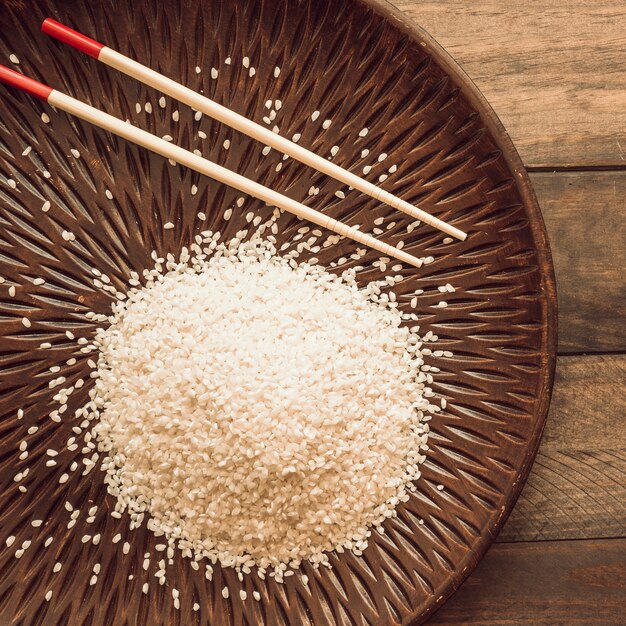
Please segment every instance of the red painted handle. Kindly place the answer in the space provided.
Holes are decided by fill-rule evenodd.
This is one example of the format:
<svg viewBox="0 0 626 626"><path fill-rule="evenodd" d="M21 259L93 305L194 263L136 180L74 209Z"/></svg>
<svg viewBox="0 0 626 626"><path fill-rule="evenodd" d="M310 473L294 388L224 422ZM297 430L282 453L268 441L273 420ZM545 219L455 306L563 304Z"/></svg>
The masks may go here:
<svg viewBox="0 0 626 626"><path fill-rule="evenodd" d="M104 44L98 42L50 18L46 18L42 24L41 30L45 33L97 59L101 50L105 47Z"/></svg>
<svg viewBox="0 0 626 626"><path fill-rule="evenodd" d="M20 89L32 95L47 101L48 98L53 89L48 86L26 76L7 67L0 65L0 82L3 82Z"/></svg>

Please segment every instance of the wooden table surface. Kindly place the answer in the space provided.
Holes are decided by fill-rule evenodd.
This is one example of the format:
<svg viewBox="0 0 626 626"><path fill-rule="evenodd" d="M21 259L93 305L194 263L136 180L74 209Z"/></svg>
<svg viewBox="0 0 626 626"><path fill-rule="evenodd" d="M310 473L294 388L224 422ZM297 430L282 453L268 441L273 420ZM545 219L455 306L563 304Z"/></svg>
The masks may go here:
<svg viewBox="0 0 626 626"><path fill-rule="evenodd" d="M477 84L503 122L529 171L547 226L555 264L559 304L559 352L554 393L545 434L529 480L498 541L456 595L430 620L429 624L482 625L626 625L626 245L626 0L532 0L510 3L499 0L392 0L395 5L434 36Z"/></svg>

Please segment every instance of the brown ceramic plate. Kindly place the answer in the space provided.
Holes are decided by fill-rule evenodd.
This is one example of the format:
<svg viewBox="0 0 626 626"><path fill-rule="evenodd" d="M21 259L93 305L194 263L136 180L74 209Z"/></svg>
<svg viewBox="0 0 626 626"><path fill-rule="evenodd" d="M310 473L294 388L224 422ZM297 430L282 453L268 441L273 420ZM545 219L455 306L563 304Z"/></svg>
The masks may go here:
<svg viewBox="0 0 626 626"><path fill-rule="evenodd" d="M449 406L432 424L431 448L417 492L361 557L332 555L332 571L303 567L311 582L306 588L299 573L282 586L248 577L244 589L260 591L261 602L222 598L222 586L239 587L233 570L217 570L212 583L176 559L164 587L156 585L154 558L147 573L140 563L157 541L144 529L135 532L128 556L120 549L129 534L126 520L113 520L99 471L59 484L59 477L80 454L64 447L73 423L68 417L58 424L48 419L50 367L78 353L64 331L88 337L95 331L82 315L87 310L107 312L110 301L90 285L89 267L101 267L121 288L129 271L150 267L150 250L178 252L200 228L221 229L228 237L243 225L245 212L270 210L250 198L226 226L220 218L226 208L235 206L237 193L3 87L0 94L0 275L7 281L0 286L0 624L20 626L231 625L372 625L415 624L425 619L457 588L488 548L516 500L535 455L548 408L555 360L556 304L552 265L544 226L530 183L510 140L480 93L448 55L424 32L380 0L204 0L136 1L5 0L0 8L0 63L15 53L24 72L158 134L172 134L176 143L201 149L206 156L338 218L371 229L374 218L385 217L385 240L420 256L432 255L435 261L418 271L406 267L396 291L404 308L420 288L417 309L424 330L432 329L453 358L433 357L435 388ZM470 232L466 242L443 244L441 234L423 226L408 234L406 217L355 192L340 200L333 194L341 186L290 160L276 173L281 154L261 155L261 146L206 118L196 123L192 111L169 100L165 109L157 105L159 94L38 33L45 16L54 17L260 121L267 98L283 100L275 122L285 136L302 133L301 143L324 155L339 145L335 162L358 171L375 161L370 180L396 165L383 187ZM63 371L70 382L88 372L83 357ZM320 256L326 264L355 249L347 242ZM443 299L436 286L449 282L456 287L444 309L433 306ZM291 238L301 224L285 215L283 239ZM61 448L57 467L46 467L46 448ZM67 500L81 511L75 526L68 530ZM68 416L85 400L85 393L73 394ZM171 587L180 589L182 610L174 610ZM18 444L28 439L29 458L19 461ZM60 236L63 229L74 231L77 241L69 246ZM136 114L135 104L150 101L154 112ZM28 468L23 494L13 476ZM89 585L94 563L102 564L97 584ZM13 553L27 540L33 541L20 560ZM244 55L257 70L252 78L242 64ZM80 542L86 535L102 535L99 544ZM94 522L87 523L87 510L99 504ZM28 330L19 321L25 314L34 322ZM207 211L207 223L198 223L197 211ZM151 580L149 595L140 592L144 581ZM312 184L321 188L318 196L307 195ZM46 198L53 204L46 214L40 209ZM44 109L51 116L49 125L39 119ZM220 69L216 81L209 76L211 66ZM35 276L47 279L45 285L33 286ZM180 122L172 122L173 110L180 109ZM320 126L327 117L333 121L328 131ZM375 160L383 151L390 156L381 164ZM167 220L175 223L174 230L162 231ZM4 541L14 534L16 542L8 549ZM111 544L118 531L123 542ZM373 269L362 280L376 278Z"/></svg>

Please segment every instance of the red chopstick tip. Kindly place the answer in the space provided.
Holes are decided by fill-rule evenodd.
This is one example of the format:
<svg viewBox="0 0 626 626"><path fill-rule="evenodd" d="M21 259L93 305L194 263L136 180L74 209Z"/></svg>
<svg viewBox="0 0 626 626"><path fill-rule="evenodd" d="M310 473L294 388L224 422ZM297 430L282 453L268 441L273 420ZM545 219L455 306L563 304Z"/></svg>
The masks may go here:
<svg viewBox="0 0 626 626"><path fill-rule="evenodd" d="M50 18L46 18L42 24L41 30L45 33L55 38L64 43L68 44L82 52L87 54L97 59L101 50L105 47L104 44L98 42L59 22Z"/></svg>
<svg viewBox="0 0 626 626"><path fill-rule="evenodd" d="M7 67L0 65L0 81L24 91L45 101L47 100L53 89L46 85L28 77Z"/></svg>

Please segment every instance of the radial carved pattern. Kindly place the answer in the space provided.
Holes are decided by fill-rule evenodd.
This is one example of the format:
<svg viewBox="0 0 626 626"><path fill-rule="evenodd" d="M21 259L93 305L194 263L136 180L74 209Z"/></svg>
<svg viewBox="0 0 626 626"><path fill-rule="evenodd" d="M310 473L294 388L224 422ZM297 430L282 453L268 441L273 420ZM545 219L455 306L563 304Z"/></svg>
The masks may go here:
<svg viewBox="0 0 626 626"><path fill-rule="evenodd" d="M258 589L261 602L221 597L222 586L240 587L233 571L217 569L212 582L177 559L163 588L157 585L155 558L146 573L140 563L157 542L145 528L134 532L129 555L120 550L129 535L126 520L115 520L98 470L82 480L76 471L64 485L57 479L80 453L66 450L73 420L50 421L49 367L76 356L78 362L64 371L70 383L88 372L85 359L64 331L89 338L95 329L81 314L89 310L107 312L111 301L91 284L89 269L98 266L122 289L129 272L151 266L150 250L177 253L201 229L221 230L227 237L243 226L248 210L267 216L269 209L251 198L237 208L239 194L5 88L0 93L0 277L0 453L0 623L18 626L251 625L382 625L418 623L457 587L487 548L514 503L531 464L548 408L554 362L556 318L552 267L541 216L520 163L504 131L469 81L425 33L405 24L378 0L237 0L116 1L7 0L1 5L0 60L16 53L22 71L160 135L171 134L174 141L344 221L371 229L376 218L384 217L385 240L420 256L434 256L434 262L418 271L404 267L405 281L394 288L404 308L417 288L421 327L441 336L437 348L454 352L453 358L433 357L436 391L449 402L446 410L432 422L431 450L417 492L362 556L334 555L332 571L301 567L311 582L303 586L300 572L281 586L249 576L243 584L249 596ZM334 195L342 186L291 161L272 151L263 157L260 145L168 99L165 109L157 105L160 94L38 33L41 20L48 15L64 21L262 123L267 99L283 101L274 121L284 136L302 133L301 143L326 156L338 145L334 161L359 173L369 163L371 181L388 172L383 187L470 232L466 243L443 244L441 234L423 226L408 234L405 216L347 189L345 200ZM355 251L348 241L319 255L325 265ZM283 215L282 240L289 241L303 224ZM441 309L437 286L449 282L457 288ZM67 500L82 510L74 527L68 530ZM85 400L88 385L71 397L69 415ZM46 467L46 448L60 449L57 467ZM30 457L18 461L18 444L28 438ZM102 564L98 585L88 585L94 563ZM30 467L22 494L13 476ZM13 554L25 539L33 542L20 560ZM94 523L86 523L87 508L100 503ZM181 611L174 610L171 586L180 590ZM136 113L135 104L151 102L153 113ZM102 534L99 545L80 541L81 536ZM65 243L61 231L73 231L77 242ZM233 219L224 224L222 213L233 207ZM26 314L33 322L29 329L19 322ZM362 274L363 281L377 277L372 269ZM151 580L149 595L140 592L146 580ZM241 62L248 55L255 76ZM60 573L51 573L56 561L64 563ZM45 110L52 118L48 125L39 118ZM207 212L207 222L197 220L198 210ZM308 196L310 186L319 186L319 195ZM17 539L10 549L4 541L13 534ZM40 209L50 199L50 212ZM120 532L122 543L110 542Z"/></svg>

